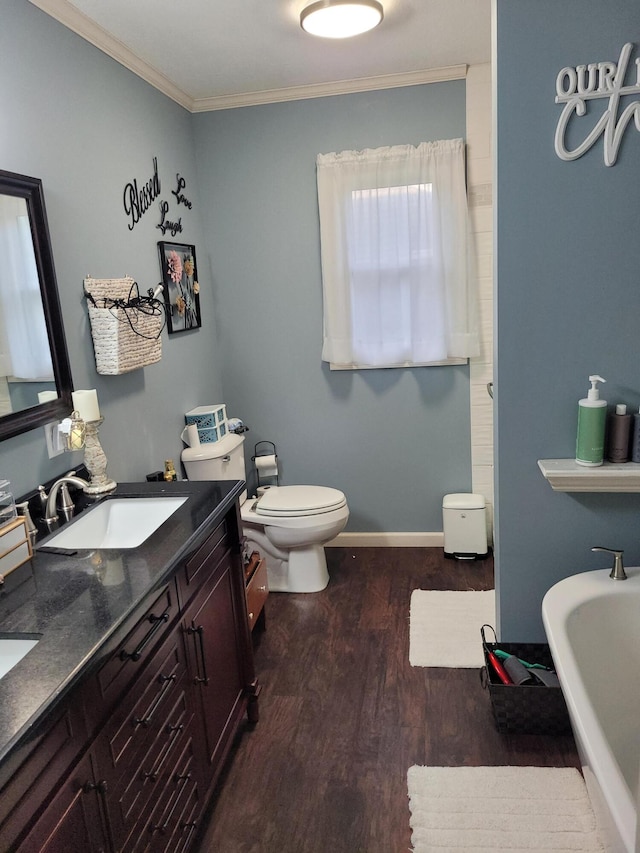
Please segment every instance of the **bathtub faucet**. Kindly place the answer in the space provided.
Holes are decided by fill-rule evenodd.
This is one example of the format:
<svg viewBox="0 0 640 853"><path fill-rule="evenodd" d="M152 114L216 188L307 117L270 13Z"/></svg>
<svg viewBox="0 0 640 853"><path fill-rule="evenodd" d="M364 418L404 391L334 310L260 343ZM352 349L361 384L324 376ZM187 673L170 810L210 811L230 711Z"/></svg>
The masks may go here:
<svg viewBox="0 0 640 853"><path fill-rule="evenodd" d="M598 552L607 552L614 555L614 563L609 576L615 580L626 580L627 576L624 569L623 562L623 555L624 551L620 550L611 549L603 547L592 547L591 551Z"/></svg>

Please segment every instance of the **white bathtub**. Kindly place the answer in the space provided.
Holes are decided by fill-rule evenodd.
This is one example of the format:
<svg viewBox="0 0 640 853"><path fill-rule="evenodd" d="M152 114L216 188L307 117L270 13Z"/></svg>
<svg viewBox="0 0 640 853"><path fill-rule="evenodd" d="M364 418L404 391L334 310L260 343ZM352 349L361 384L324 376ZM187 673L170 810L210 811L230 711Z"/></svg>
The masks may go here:
<svg viewBox="0 0 640 853"><path fill-rule="evenodd" d="M634 853L640 761L640 568L630 568L625 581L615 581L609 577L609 570L600 570L574 575L559 582L546 593L542 605L543 621L569 711L586 782L604 843L609 851Z"/></svg>

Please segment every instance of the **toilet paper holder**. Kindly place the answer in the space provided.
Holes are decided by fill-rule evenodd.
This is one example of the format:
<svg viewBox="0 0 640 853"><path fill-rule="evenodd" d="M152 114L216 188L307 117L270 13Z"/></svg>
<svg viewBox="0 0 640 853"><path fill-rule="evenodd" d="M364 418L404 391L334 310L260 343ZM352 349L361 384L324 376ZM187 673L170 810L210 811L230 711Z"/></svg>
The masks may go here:
<svg viewBox="0 0 640 853"><path fill-rule="evenodd" d="M279 477L276 447L274 443L270 441L264 440L256 443L254 447L254 455L251 457L256 469L257 487L264 485L279 485ZM275 477L275 484L273 481Z"/></svg>

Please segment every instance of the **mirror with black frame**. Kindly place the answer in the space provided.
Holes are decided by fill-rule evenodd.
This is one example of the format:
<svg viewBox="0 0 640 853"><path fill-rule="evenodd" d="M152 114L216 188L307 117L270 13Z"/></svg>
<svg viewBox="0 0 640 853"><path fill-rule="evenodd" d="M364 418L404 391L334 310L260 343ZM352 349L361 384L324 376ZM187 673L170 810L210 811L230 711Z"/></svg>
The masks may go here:
<svg viewBox="0 0 640 853"><path fill-rule="evenodd" d="M0 327L0 441L69 415L72 403L72 382L54 266L41 179L0 170Z"/></svg>

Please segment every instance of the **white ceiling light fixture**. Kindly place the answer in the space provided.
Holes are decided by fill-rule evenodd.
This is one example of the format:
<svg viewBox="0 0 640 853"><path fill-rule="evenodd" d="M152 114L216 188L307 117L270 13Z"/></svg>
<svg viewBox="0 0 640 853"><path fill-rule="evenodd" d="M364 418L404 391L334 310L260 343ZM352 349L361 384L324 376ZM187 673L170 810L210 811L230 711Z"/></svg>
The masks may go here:
<svg viewBox="0 0 640 853"><path fill-rule="evenodd" d="M379 0L319 0L304 8L300 15L300 24L305 31L313 35L328 38L348 38L365 32L372 29L383 20L383 8Z"/></svg>

